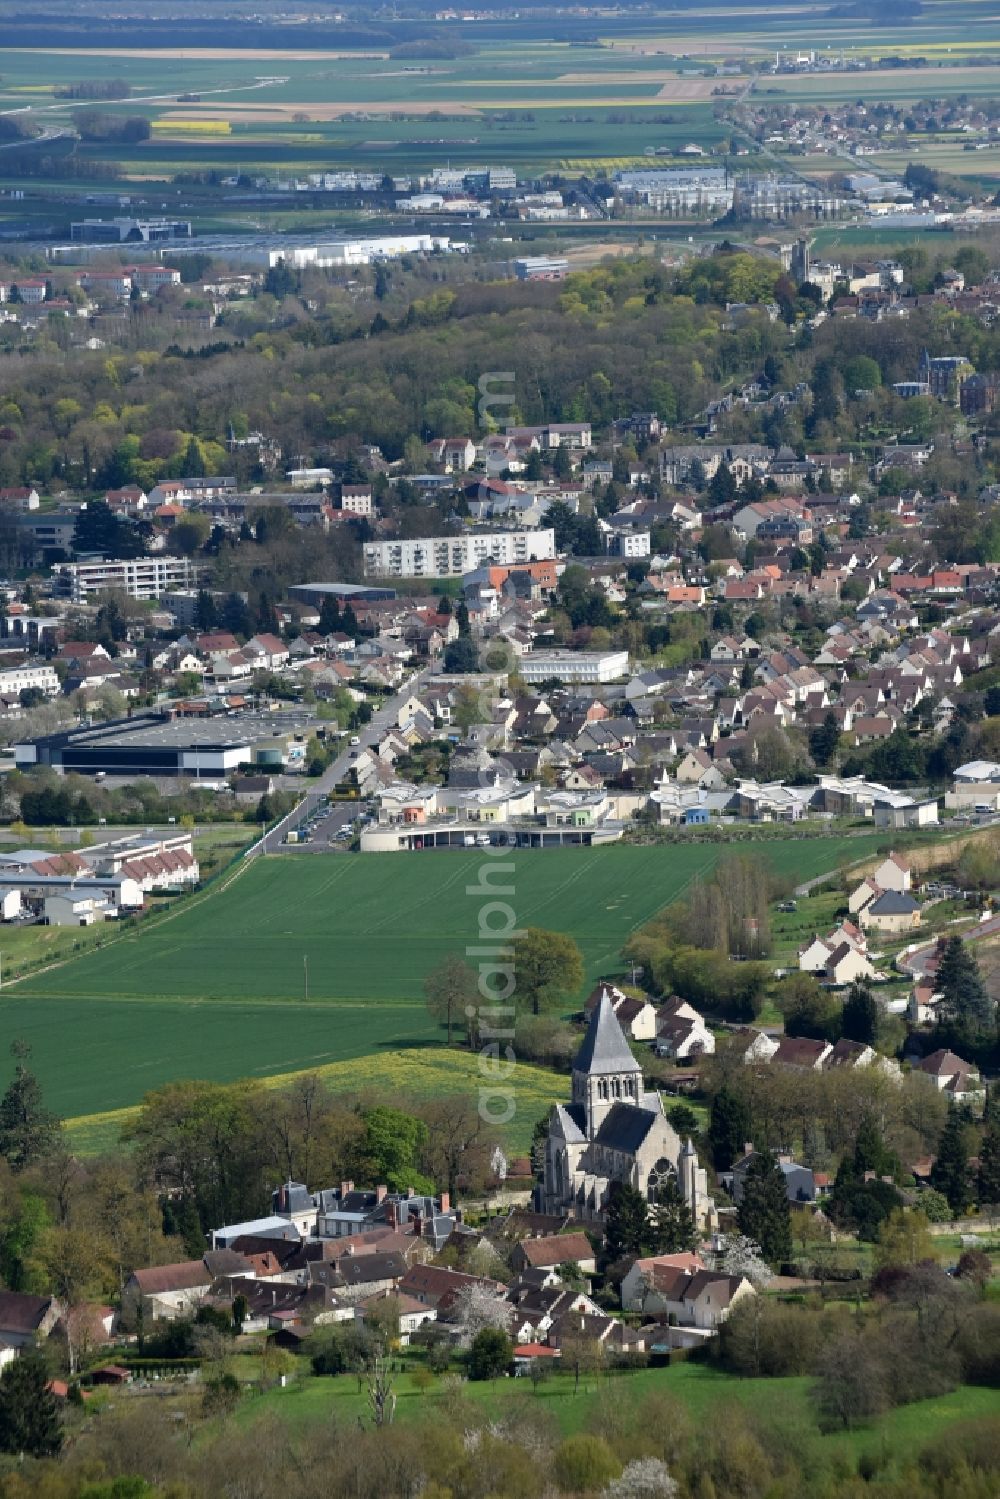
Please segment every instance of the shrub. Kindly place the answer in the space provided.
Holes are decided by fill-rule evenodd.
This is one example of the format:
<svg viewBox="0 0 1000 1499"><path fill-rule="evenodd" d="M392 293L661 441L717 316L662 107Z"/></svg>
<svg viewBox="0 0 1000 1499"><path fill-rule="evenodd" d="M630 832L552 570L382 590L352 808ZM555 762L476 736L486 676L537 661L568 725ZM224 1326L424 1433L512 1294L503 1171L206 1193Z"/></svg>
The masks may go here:
<svg viewBox="0 0 1000 1499"><path fill-rule="evenodd" d="M622 1474L622 1465L606 1442L602 1438L584 1433L579 1433L566 1439L556 1451L554 1465L556 1479L561 1489L570 1493L585 1493L600 1489Z"/></svg>

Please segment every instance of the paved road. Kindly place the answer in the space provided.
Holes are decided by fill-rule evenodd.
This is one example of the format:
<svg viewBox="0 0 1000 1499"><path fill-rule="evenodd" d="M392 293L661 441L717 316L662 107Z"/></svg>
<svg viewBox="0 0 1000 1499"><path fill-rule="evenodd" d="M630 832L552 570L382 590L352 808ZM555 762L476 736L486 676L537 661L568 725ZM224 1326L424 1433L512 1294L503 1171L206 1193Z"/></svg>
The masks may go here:
<svg viewBox="0 0 1000 1499"><path fill-rule="evenodd" d="M352 735L361 743L352 747L348 738L341 741L343 749L321 776L304 783L302 801L251 850L251 855L287 851L286 834L306 821L310 816L344 778L360 750L376 744L390 726L396 724L400 707L413 692L418 691L435 668L428 665L410 677L399 691L374 713L371 722ZM327 816L313 826L310 843L290 846L313 852L328 852L333 848L343 848L349 840L335 842L334 837L339 828L354 820L358 812L357 803L333 803Z"/></svg>

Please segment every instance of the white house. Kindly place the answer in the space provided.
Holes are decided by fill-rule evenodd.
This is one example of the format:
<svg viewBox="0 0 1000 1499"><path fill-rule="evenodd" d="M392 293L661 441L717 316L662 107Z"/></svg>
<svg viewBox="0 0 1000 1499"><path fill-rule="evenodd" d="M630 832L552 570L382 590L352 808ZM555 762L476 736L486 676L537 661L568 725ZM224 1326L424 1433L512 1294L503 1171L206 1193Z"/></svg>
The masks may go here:
<svg viewBox="0 0 1000 1499"><path fill-rule="evenodd" d="M896 853L891 853L874 872L872 878L882 890L893 890L897 892L908 892L911 888L911 870L907 861Z"/></svg>

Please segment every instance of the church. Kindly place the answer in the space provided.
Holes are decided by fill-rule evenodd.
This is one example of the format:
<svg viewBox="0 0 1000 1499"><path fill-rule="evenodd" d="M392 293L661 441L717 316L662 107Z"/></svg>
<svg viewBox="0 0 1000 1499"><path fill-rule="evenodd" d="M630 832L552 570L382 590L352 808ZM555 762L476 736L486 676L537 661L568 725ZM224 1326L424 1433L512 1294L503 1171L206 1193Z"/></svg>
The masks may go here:
<svg viewBox="0 0 1000 1499"><path fill-rule="evenodd" d="M545 1143L544 1177L535 1194L540 1211L553 1214L567 1212L582 1220L601 1221L613 1182L631 1185L651 1201L670 1178L675 1179L700 1232L710 1231L717 1223L714 1201L707 1191L707 1177L690 1139L684 1145L667 1119L659 1092L644 1092L641 1067L632 1054L606 989L591 1016L588 1031L573 1066L571 1103L554 1106Z"/></svg>

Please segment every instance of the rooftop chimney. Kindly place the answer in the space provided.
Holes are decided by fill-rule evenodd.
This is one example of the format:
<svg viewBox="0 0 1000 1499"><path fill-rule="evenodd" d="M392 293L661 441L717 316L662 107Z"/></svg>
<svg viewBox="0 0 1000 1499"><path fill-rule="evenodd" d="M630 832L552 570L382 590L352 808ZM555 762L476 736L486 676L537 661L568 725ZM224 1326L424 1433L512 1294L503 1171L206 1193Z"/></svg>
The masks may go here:
<svg viewBox="0 0 1000 1499"><path fill-rule="evenodd" d="M380 1205L385 1201L388 1191L387 1186L382 1184L381 1184L376 1187L376 1204Z"/></svg>
<svg viewBox="0 0 1000 1499"><path fill-rule="evenodd" d="M446 1214L450 1212L450 1193L446 1191L441 1193L440 1198L440 1211L442 1214Z"/></svg>
<svg viewBox="0 0 1000 1499"><path fill-rule="evenodd" d="M407 1186L406 1193L407 1199L412 1199L415 1194L414 1188L411 1186Z"/></svg>
<svg viewBox="0 0 1000 1499"><path fill-rule="evenodd" d="M748 1155L752 1153L754 1148L753 1142L744 1142L744 1154Z"/></svg>
<svg viewBox="0 0 1000 1499"><path fill-rule="evenodd" d="M340 1185L340 1190L341 1198L345 1197L354 1190L354 1185L353 1181L342 1181Z"/></svg>

